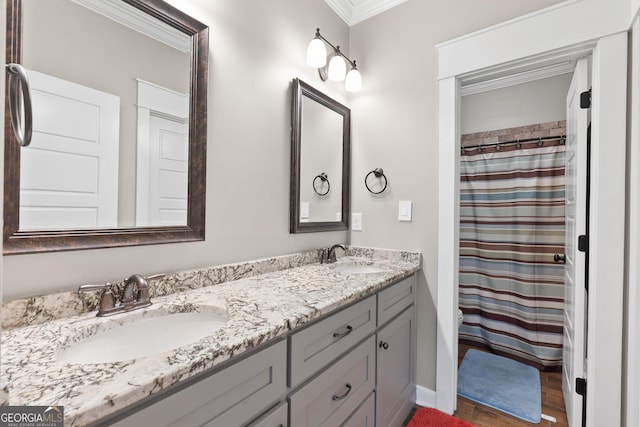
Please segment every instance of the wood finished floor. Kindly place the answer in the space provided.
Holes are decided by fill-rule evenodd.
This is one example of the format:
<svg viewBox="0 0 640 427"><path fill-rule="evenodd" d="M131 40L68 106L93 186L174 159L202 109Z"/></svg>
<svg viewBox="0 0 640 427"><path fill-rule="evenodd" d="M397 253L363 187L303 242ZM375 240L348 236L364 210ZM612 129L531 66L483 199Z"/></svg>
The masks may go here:
<svg viewBox="0 0 640 427"><path fill-rule="evenodd" d="M458 396L457 403L457 410L454 416L470 423L478 427L568 427L562 391L562 386L561 382L562 376L561 372L540 372L542 408L542 413L557 418L555 423L544 419L538 424L534 424L526 422L501 412ZM472 347L466 345L460 344L459 351L458 364L460 364L467 350Z"/></svg>

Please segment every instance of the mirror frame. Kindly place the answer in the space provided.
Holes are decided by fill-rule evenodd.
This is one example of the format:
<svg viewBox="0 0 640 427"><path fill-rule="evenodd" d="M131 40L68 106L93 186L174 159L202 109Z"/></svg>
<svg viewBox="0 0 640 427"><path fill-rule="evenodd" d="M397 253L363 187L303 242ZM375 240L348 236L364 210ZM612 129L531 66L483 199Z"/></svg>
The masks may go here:
<svg viewBox="0 0 640 427"><path fill-rule="evenodd" d="M205 25L161 0L121 0L130 5L192 37L192 50L190 66L190 85L188 169L189 167L187 226L134 227L89 229L19 231L20 166L20 147L13 133L8 112L8 94L5 88L5 119L4 200L3 255L91 249L205 240L206 151L207 137L207 108L209 28ZM6 63L21 63L22 51L22 0L7 0Z"/></svg>
<svg viewBox="0 0 640 427"><path fill-rule="evenodd" d="M291 165L290 188L290 233L296 233L349 230L350 202L350 174L351 112L349 108L341 104L315 88L295 77L292 84L291 133ZM342 161L342 172L341 221L301 222L299 218L300 210L300 174L302 138L302 106L303 96L313 100L343 116Z"/></svg>

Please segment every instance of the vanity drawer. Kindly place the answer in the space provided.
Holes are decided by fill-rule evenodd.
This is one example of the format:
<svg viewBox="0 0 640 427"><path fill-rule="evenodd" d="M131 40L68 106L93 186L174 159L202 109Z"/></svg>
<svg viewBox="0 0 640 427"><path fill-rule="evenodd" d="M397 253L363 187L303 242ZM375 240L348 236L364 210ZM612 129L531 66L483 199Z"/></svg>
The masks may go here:
<svg viewBox="0 0 640 427"><path fill-rule="evenodd" d="M248 427L288 427L288 406L286 402L284 402L272 409L266 414L262 416L247 426Z"/></svg>
<svg viewBox="0 0 640 427"><path fill-rule="evenodd" d="M341 427L374 427L375 423L375 394L372 392L369 396L353 414L349 418Z"/></svg>
<svg viewBox="0 0 640 427"><path fill-rule="evenodd" d="M414 303L416 291L416 276L412 275L396 284L389 287L378 293L377 311L378 321L378 326L382 326L405 309Z"/></svg>
<svg viewBox="0 0 640 427"><path fill-rule="evenodd" d="M286 341L283 340L195 383L141 410L113 425L118 426L149 426L153 425L174 426L200 425L213 426L226 426L243 425L265 411L286 393L285 377L286 373Z"/></svg>
<svg viewBox="0 0 640 427"><path fill-rule="evenodd" d="M375 338L372 336L331 366L321 375L294 393L290 397L290 420L291 426L301 427L320 426L335 426L342 425L349 417L372 392L375 386Z"/></svg>
<svg viewBox="0 0 640 427"><path fill-rule="evenodd" d="M371 296L300 331L289 336L290 368L289 385L294 388L347 351L353 346L375 331L376 321L376 301L375 296Z"/></svg>

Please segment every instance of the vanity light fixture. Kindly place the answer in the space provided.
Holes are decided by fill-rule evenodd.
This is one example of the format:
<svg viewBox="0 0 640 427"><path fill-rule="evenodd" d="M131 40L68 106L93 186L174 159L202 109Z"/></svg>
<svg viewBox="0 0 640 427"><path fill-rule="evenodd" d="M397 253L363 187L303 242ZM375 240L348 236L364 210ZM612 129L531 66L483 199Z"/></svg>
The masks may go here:
<svg viewBox="0 0 640 427"><path fill-rule="evenodd" d="M345 89L350 92L356 92L361 90L362 82L361 76L356 64L356 60L351 60L340 51L340 47L332 44L320 34L320 29L317 27L315 36L309 44L307 50L307 64L318 69L319 74L322 81L330 80L335 81L340 81L345 80ZM328 56L326 45L328 45L334 50ZM347 62L351 68L347 74Z"/></svg>

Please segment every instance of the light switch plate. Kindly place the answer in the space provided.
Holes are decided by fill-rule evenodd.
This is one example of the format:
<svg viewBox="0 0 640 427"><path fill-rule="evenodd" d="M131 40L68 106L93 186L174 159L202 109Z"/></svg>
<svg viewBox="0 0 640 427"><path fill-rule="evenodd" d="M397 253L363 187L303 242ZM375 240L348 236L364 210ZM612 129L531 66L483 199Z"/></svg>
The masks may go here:
<svg viewBox="0 0 640 427"><path fill-rule="evenodd" d="M352 231L362 231L362 213L352 213L352 217L351 228Z"/></svg>
<svg viewBox="0 0 640 427"><path fill-rule="evenodd" d="M399 201L398 218L399 221L411 221L412 217L412 202L410 201Z"/></svg>
<svg viewBox="0 0 640 427"><path fill-rule="evenodd" d="M309 202L300 201L300 219L308 219L309 217Z"/></svg>

